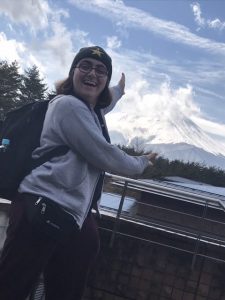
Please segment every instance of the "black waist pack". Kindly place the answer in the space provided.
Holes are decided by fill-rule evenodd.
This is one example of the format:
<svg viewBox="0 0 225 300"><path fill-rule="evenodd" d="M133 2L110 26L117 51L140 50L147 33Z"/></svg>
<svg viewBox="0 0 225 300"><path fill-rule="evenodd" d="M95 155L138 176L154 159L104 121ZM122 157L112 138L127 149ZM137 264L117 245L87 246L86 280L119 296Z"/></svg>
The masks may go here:
<svg viewBox="0 0 225 300"><path fill-rule="evenodd" d="M25 210L27 218L29 222L37 232L47 235L52 238L57 240L61 240L69 236L73 232L78 232L79 228L73 216L61 208L59 204L47 198L41 196L37 196L29 194L22 194L21 197L25 203Z"/></svg>

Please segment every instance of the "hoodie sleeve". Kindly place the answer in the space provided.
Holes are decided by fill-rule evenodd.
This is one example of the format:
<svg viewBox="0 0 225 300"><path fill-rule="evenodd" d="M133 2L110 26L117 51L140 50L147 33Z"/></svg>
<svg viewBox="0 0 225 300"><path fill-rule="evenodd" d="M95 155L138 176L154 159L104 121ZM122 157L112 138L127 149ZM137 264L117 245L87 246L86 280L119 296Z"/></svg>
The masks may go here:
<svg viewBox="0 0 225 300"><path fill-rule="evenodd" d="M122 92L120 87L118 86L120 85L118 85L111 87L110 90L112 96L112 100L111 104L104 109L103 108L103 113L106 114L108 113L114 108L117 103L121 98L123 96L123 92Z"/></svg>
<svg viewBox="0 0 225 300"><path fill-rule="evenodd" d="M69 98L58 102L54 110L53 119L55 131L60 137L60 139L74 151L79 153L84 159L97 168L109 172L124 175L130 175L141 174L148 165L149 163L147 156L130 156L116 146L108 143L103 136L101 130L96 122L92 111L83 103L79 100L75 98Z"/></svg>

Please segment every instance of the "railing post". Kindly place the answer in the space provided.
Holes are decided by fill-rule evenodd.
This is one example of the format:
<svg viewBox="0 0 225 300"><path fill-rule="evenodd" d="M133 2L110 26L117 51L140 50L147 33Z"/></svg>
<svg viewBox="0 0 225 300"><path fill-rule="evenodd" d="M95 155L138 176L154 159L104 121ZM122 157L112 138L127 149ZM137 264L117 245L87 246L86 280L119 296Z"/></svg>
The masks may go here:
<svg viewBox="0 0 225 300"><path fill-rule="evenodd" d="M110 241L110 247L112 247L114 242L116 233L119 226L120 218L120 217L122 210L125 198L128 185L128 183L126 180L125 182L121 198L119 207L117 213L116 218L113 229Z"/></svg>
<svg viewBox="0 0 225 300"><path fill-rule="evenodd" d="M203 227L205 222L206 213L207 213L208 204L208 200L206 200L204 208L201 219L201 223L200 232L199 230L198 235L195 246L195 249L192 260L191 269L193 270L194 268L197 256L197 254L198 252L201 239L202 231L201 227Z"/></svg>

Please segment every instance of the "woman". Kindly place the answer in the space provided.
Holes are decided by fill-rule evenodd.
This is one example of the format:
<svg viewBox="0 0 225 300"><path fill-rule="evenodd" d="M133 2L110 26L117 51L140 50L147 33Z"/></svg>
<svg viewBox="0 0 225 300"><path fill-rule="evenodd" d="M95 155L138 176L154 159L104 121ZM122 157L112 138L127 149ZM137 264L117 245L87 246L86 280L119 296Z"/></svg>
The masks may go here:
<svg viewBox="0 0 225 300"><path fill-rule="evenodd" d="M105 122L104 114L110 111L124 92L125 79L123 74L117 87L109 91L109 84L112 73L111 57L101 48L95 46L81 49L75 57L71 66L68 78L57 85L57 96L50 102L44 124L39 148L34 151L33 156L37 157L60 145L68 145L68 151L63 155L55 157L32 171L20 184L18 198L12 206L10 222L0 264L0 300L25 300L40 273L44 272L46 295L46 300L81 300L89 270L99 250L99 237L96 224L91 213L91 208L95 206L101 195L103 180L105 171L127 175L141 174L154 158L155 154L144 155L137 157L130 156L111 144ZM38 203L40 196L59 205L66 214L72 215L76 225L71 233L62 239L57 240L33 227L29 222L27 216L27 203Z"/></svg>

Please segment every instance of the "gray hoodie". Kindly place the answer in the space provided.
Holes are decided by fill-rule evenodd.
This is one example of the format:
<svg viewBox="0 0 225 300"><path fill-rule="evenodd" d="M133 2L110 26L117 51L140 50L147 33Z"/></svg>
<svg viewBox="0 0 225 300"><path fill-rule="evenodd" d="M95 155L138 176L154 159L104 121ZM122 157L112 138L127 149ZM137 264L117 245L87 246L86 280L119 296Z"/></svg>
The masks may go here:
<svg viewBox="0 0 225 300"><path fill-rule="evenodd" d="M135 157L127 155L116 146L107 142L102 134L102 130L95 112L81 101L73 96L67 95L59 95L50 102L46 115L40 142L40 147L34 151L33 156L37 157L55 147L61 145L67 145L71 149L64 155L54 158L33 170L22 182L19 188L19 193L30 193L47 197L60 204L66 210L72 214L80 228L81 228L84 221L90 209L94 192L100 173L105 171L122 175L130 175L141 174L148 165L148 158L144 156ZM113 97L113 101L111 105L102 111L102 114L109 112L115 105L118 100L122 95L118 87L114 87L112 93Z"/></svg>

